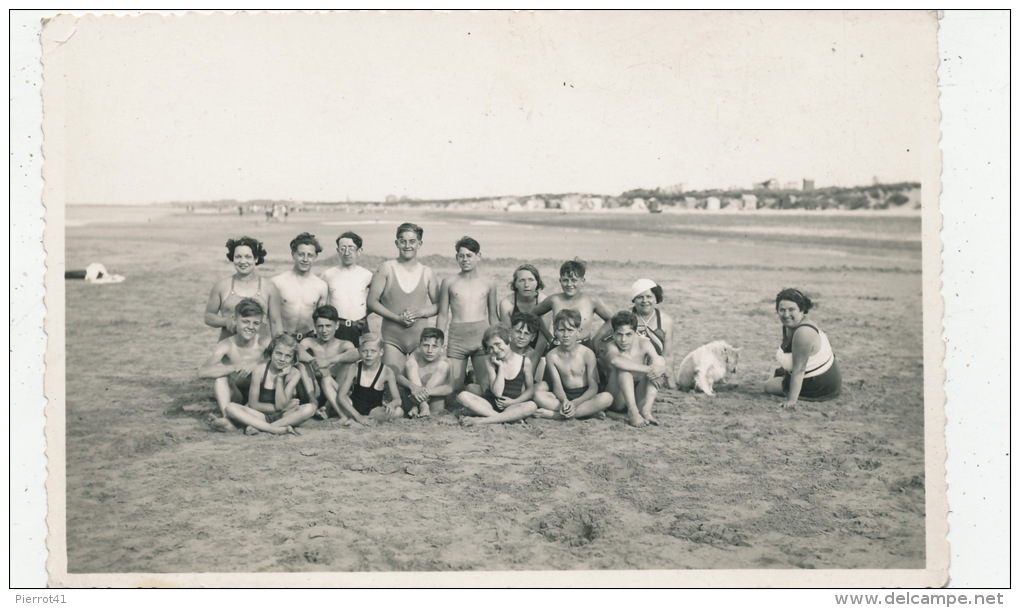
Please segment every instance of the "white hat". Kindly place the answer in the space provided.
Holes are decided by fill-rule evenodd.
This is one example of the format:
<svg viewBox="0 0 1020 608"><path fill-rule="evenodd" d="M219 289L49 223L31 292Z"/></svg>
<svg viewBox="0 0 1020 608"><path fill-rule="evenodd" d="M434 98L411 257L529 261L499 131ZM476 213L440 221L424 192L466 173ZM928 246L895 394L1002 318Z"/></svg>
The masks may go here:
<svg viewBox="0 0 1020 608"><path fill-rule="evenodd" d="M630 300L632 300L640 294L657 286L655 282L649 279L643 278L635 281L631 287L630 294Z"/></svg>

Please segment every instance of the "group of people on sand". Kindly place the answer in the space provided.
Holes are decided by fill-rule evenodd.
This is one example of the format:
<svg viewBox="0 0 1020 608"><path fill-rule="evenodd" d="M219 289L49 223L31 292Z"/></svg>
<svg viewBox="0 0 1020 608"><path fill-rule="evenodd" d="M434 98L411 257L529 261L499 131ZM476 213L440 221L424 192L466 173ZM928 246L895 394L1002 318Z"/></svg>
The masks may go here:
<svg viewBox="0 0 1020 608"><path fill-rule="evenodd" d="M293 268L266 280L256 270L267 255L262 243L248 236L226 241L227 255L236 272L213 285L205 312L205 324L220 330L220 339L198 374L212 380L220 415L210 414L207 421L214 430L286 434L313 417L338 419L345 424L427 416L456 408L465 426L519 421L531 417L558 419L604 417L606 412L615 412L632 426L658 425L652 409L659 389L672 387L673 320L657 307L663 300L663 289L650 279L637 279L630 288L631 309L612 313L599 296L584 291L586 267L579 259L563 262L559 275L561 292L545 297L539 269L524 263L513 272L509 294L500 300L497 288L478 273L482 246L466 236L454 243L459 272L440 281L433 270L416 259L425 235L421 226L404 222L396 230L397 258L385 261L373 272L359 265L364 241L351 231L335 239L339 263L316 276L311 268L323 248L313 234L301 233L290 242ZM785 290L777 296L776 308L785 329L780 368L764 389L792 400L833 398L839 391L839 371L824 333L804 318L812 303L797 290ZM368 313L381 317L380 332L369 331Z"/></svg>

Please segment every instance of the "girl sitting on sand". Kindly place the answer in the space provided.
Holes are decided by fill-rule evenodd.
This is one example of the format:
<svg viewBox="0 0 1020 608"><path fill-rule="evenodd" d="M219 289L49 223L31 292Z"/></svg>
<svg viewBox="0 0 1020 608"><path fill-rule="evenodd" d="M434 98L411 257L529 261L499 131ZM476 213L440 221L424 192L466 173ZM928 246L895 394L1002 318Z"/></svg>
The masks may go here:
<svg viewBox="0 0 1020 608"><path fill-rule="evenodd" d="M300 434L294 429L314 415L316 407L311 397L314 393L314 384L303 365L297 365L297 342L291 334L283 333L272 340L265 352L266 362L260 364L253 370L247 406L231 403L225 408L227 416L245 427L245 434L256 434L261 431L277 434Z"/></svg>

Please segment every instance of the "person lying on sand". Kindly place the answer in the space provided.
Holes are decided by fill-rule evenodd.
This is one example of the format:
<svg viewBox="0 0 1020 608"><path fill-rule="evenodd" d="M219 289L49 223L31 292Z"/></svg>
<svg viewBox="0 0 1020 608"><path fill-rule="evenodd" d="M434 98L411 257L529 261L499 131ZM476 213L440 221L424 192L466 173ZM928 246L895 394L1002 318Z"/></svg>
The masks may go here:
<svg viewBox="0 0 1020 608"><path fill-rule="evenodd" d="M345 366L340 374L337 401L342 411L337 411L341 416L353 418L357 422L364 425L370 424L370 415L378 417L383 413L388 417L400 418L404 415L393 370L388 366L383 364L383 346L382 337L378 334L370 332L361 336L359 350L361 360L356 364ZM388 393L392 398L384 403L384 393ZM384 407L384 412L373 412Z"/></svg>
<svg viewBox="0 0 1020 608"><path fill-rule="evenodd" d="M206 421L215 430L225 432L236 429L226 416L227 406L234 404L239 405L247 403L252 372L261 363L265 361L265 350L268 340L260 337L260 330L265 314L264 308L258 300L251 298L242 298L233 309L231 324L237 332L218 342L212 353L199 369L199 377L214 380L213 387L215 396L220 412L220 418L210 413Z"/></svg>
<svg viewBox="0 0 1020 608"><path fill-rule="evenodd" d="M404 373L396 377L397 384L404 389L402 393L403 408L409 417L427 417L432 413L441 413L444 409L445 398L453 392L450 376L451 367L447 359L442 356L445 336L439 328L427 327L422 330L418 347L408 358L404 368Z"/></svg>
<svg viewBox="0 0 1020 608"><path fill-rule="evenodd" d="M519 354L513 352L510 346L510 331L506 326L496 324L490 327L484 332L482 343L489 355L485 361L487 379L491 379L491 384L484 388L477 384L471 384L457 396L457 403L465 408L468 415L461 418L461 424L467 426L519 421L530 416L538 409L536 403L532 400L534 393L534 380L529 362Z"/></svg>
<svg viewBox="0 0 1020 608"><path fill-rule="evenodd" d="M307 372L305 366L296 364L298 343L290 333L282 333L273 339L265 351L266 362L259 364L253 371L252 377L259 380L250 384L248 405L227 404L226 415L237 424L245 424L245 433L251 435L263 432L278 434L299 434L295 428L312 417L317 409L312 396L314 392L314 382Z"/></svg>
<svg viewBox="0 0 1020 608"><path fill-rule="evenodd" d="M610 410L618 412L626 412L628 425L638 427L649 424L658 425L658 421L652 416L652 407L659 388L665 384L669 371L664 358L658 353L650 340L636 333L638 321L633 311L620 311L610 319L614 339L607 344L605 358L609 368L607 389L614 398Z"/></svg>
<svg viewBox="0 0 1020 608"><path fill-rule="evenodd" d="M335 378L343 365L357 362L360 356L356 347L346 340L335 338L339 320L338 311L331 305L317 307L313 314L313 321L316 335L304 338L300 343L298 353L299 361L306 365L309 375L316 380L317 395L315 401L319 407L315 415L324 420L329 417L330 411L325 406L330 404L334 413L339 412L336 402L338 385Z"/></svg>
<svg viewBox="0 0 1020 608"><path fill-rule="evenodd" d="M555 337L559 345L546 355L547 365L546 377L551 378L551 391L540 391L534 397L539 407L535 416L556 419L583 418L599 415L612 404L613 398L608 392L598 392L598 370L594 351L581 346L578 340L582 323L582 316L577 310L563 309L556 314L554 321Z"/></svg>

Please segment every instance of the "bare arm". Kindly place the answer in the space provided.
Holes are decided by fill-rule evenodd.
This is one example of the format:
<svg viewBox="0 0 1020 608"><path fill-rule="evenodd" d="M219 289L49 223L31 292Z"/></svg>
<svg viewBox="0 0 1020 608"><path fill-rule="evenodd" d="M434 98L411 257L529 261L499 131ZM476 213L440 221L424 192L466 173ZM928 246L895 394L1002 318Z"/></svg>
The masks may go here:
<svg viewBox="0 0 1020 608"><path fill-rule="evenodd" d="M388 262L382 262L373 275L366 303L369 311L377 314L387 320L402 324L404 324L405 319L400 313L404 311L395 312L390 310L380 303L380 299L386 286L388 278L389 270Z"/></svg>
<svg viewBox="0 0 1020 608"><path fill-rule="evenodd" d="M451 279L444 279L441 284L439 290L437 310L438 313L436 327L448 335L449 307L449 302L450 298L449 293L450 287L449 283Z"/></svg>
<svg viewBox="0 0 1020 608"><path fill-rule="evenodd" d="M495 325L499 322L498 299L496 287L491 284L487 298L488 322L490 326Z"/></svg>
<svg viewBox="0 0 1020 608"><path fill-rule="evenodd" d="M501 361L497 362L494 357L490 357L487 361L490 373L487 377L491 379L490 391L498 398L501 397L504 389L506 380L505 375L506 361ZM495 374L492 375L493 368L495 368Z"/></svg>
<svg viewBox="0 0 1020 608"><path fill-rule="evenodd" d="M599 381L597 363L595 355L590 349L583 348L582 351L586 368L587 382L587 390L579 397L574 401L579 402L583 402L593 398L597 395Z"/></svg>
<svg viewBox="0 0 1020 608"><path fill-rule="evenodd" d="M215 347L213 352L210 356L200 367L198 372L199 378L212 379L228 376L233 373L242 371L240 367L224 362L224 359L229 351L229 344L227 340L223 340Z"/></svg>
<svg viewBox="0 0 1020 608"><path fill-rule="evenodd" d="M450 367L448 362L444 360L437 364L437 368L429 379L425 386L430 397L444 397L449 395L453 392L453 388L449 378Z"/></svg>
<svg viewBox="0 0 1020 608"><path fill-rule="evenodd" d="M509 298L505 298L500 300L497 307L497 313L500 323L509 326L511 321L511 317L513 308L513 302L511 302Z"/></svg>
<svg viewBox="0 0 1020 608"><path fill-rule="evenodd" d="M220 308L222 304L221 290L222 292L221 281L217 281L214 285L210 293L204 317L205 324L214 328L226 328L229 332L233 332L233 320L231 316L225 316L220 314Z"/></svg>
<svg viewBox="0 0 1020 608"><path fill-rule="evenodd" d="M798 329L793 336L792 349L793 362L786 404L794 404L798 401L802 386L807 363L811 353L817 350L820 344L818 333L808 329Z"/></svg>
<svg viewBox="0 0 1020 608"><path fill-rule="evenodd" d="M429 298L429 304L413 312L415 319L420 318L429 318L437 315L439 308L437 304L439 296L439 289L438 280L432 268L426 266L425 269L427 280L426 279Z"/></svg>
<svg viewBox="0 0 1020 608"><path fill-rule="evenodd" d="M546 323L544 316L553 310L552 303L553 299L552 297L548 297L540 300L533 311L533 313L541 319L540 330L543 336L548 344L554 343L554 339L550 330L550 324Z"/></svg>
<svg viewBox="0 0 1020 608"><path fill-rule="evenodd" d="M275 283L271 280L266 282L269 286L267 289L267 300L268 308L267 313L270 326L270 336L274 336L279 332L283 332L283 326L281 313L282 299L279 291Z"/></svg>
<svg viewBox="0 0 1020 608"><path fill-rule="evenodd" d="M355 366L348 366L343 369L338 383L337 396L337 402L343 412L338 410L337 414L341 416L347 415L362 424L368 424L366 418L356 411L349 394L355 375Z"/></svg>
<svg viewBox="0 0 1020 608"><path fill-rule="evenodd" d="M389 366L383 365L383 379L386 390L391 396L390 400L384 403L385 407L389 410L402 406L402 401L398 391L395 374Z"/></svg>

